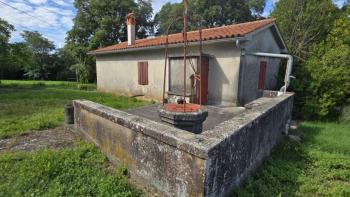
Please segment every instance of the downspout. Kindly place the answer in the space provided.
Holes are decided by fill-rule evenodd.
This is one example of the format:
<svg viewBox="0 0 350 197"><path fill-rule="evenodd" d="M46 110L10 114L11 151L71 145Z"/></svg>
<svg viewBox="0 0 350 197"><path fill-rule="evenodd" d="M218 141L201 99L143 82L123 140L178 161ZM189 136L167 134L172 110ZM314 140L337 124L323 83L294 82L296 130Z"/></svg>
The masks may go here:
<svg viewBox="0 0 350 197"><path fill-rule="evenodd" d="M289 88L291 78L296 78L292 76L291 75L293 64L293 56L292 56L288 54L280 54L272 53L254 52L247 52L244 54L257 56L268 57L281 58L288 59L287 64L285 75L285 80L284 78L285 85L281 87L280 91L280 94L285 94L287 90L288 86Z"/></svg>

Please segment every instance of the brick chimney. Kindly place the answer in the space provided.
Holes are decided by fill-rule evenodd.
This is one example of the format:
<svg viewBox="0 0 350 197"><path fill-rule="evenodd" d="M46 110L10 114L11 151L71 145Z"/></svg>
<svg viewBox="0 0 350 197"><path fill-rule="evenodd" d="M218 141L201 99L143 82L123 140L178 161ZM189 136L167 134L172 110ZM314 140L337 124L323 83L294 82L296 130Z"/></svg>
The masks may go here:
<svg viewBox="0 0 350 197"><path fill-rule="evenodd" d="M136 18L134 14L135 13L129 13L126 17L127 27L128 41L128 45L132 45L135 44L135 32Z"/></svg>

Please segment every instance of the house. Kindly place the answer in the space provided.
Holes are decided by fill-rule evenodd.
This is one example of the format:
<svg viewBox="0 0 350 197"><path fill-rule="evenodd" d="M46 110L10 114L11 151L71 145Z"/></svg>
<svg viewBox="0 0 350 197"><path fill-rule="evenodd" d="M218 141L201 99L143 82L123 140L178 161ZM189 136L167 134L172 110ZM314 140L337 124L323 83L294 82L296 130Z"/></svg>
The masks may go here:
<svg viewBox="0 0 350 197"><path fill-rule="evenodd" d="M274 19L267 19L206 29L202 29L202 41L203 51L202 64L199 63L199 48L200 40L199 31L188 32L188 46L186 96L198 96L194 103L199 101L199 94L202 103L213 105L228 106L242 106L262 96L262 90L272 90L277 88L277 78L279 71L281 56L278 54L284 54L288 52ZM162 36L144 39L135 39L135 18L129 15L127 19L128 31L128 41L95 50L88 53L96 56L97 82L98 91L134 96L143 96L149 99L162 100L164 73L164 50L167 36ZM168 65L166 75L166 92L169 97L182 95L183 87L183 33L169 34L169 50ZM200 94L193 88L194 82L190 78L201 69L201 83L202 89ZM290 77L286 75L286 88Z"/></svg>

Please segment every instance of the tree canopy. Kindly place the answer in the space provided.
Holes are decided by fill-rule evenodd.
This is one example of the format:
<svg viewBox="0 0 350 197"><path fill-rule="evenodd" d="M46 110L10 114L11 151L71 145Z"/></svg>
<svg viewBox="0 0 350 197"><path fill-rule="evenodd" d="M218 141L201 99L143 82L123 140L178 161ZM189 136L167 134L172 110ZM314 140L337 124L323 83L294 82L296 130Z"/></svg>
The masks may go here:
<svg viewBox="0 0 350 197"><path fill-rule="evenodd" d="M349 2L341 9L336 6L332 0L297 0L293 1L285 0L280 0L272 14L277 19L277 23L291 53L296 59L294 64L293 73L297 78L291 82L291 90L296 92L296 114L298 118L315 119L328 119L338 117L341 108L350 103L349 96L350 88L350 66L349 62L350 53L349 48L350 44L349 39L350 23Z"/></svg>
<svg viewBox="0 0 350 197"><path fill-rule="evenodd" d="M73 28L68 32L67 41L67 47L77 59L79 65L83 68L79 70L86 73L81 73L82 77L85 81L90 81L94 79L95 71L93 58L86 55L88 51L101 47L118 43L127 39L127 29L125 22L127 13L134 12L137 18L136 33L137 38L144 38L153 32L152 13L151 0L140 0L136 1L130 0L78 0L73 3L77 10L77 14L74 20Z"/></svg>
<svg viewBox="0 0 350 197"><path fill-rule="evenodd" d="M333 22L336 16L337 7L333 4L332 0L280 0L276 5L276 7L271 15L277 19L278 26L281 31L284 38L289 48L291 53L300 60L302 60L306 58L308 54L308 50L311 45L318 42L323 39L324 39L330 30Z"/></svg>
<svg viewBox="0 0 350 197"><path fill-rule="evenodd" d="M229 25L235 23L245 22L260 18L265 6L265 0L219 0L215 1L209 0L190 0L189 3L189 29L191 30L198 29L199 24L204 27L213 27L225 25ZM183 8L182 3L166 3L161 9L155 16L155 22L157 25L158 34L164 34L167 28L172 21L177 17L182 16L182 12ZM181 21L178 21L171 29L170 33L179 32L183 29L182 28Z"/></svg>

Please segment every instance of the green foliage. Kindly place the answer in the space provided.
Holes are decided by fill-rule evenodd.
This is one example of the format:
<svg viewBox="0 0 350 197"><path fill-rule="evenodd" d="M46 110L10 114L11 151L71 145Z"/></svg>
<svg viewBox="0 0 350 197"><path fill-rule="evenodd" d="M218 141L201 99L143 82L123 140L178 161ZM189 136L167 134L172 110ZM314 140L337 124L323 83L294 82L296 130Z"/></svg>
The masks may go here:
<svg viewBox="0 0 350 197"><path fill-rule="evenodd" d="M0 155L0 196L118 196L126 197L141 196L141 192L128 184L127 178L124 173L125 168L107 170L107 160L93 145L80 142L73 148L69 148L61 150L41 150L36 152L26 153L28 152L6 153Z"/></svg>
<svg viewBox="0 0 350 197"><path fill-rule="evenodd" d="M350 137L349 132L350 128L350 124L321 123L311 122L306 122L301 125L297 132L301 134L301 144L288 140L275 148L270 158L267 159L255 175L248 179L244 186L236 191L232 196L264 196L268 197L273 196L350 196Z"/></svg>
<svg viewBox="0 0 350 197"><path fill-rule="evenodd" d="M344 14L335 21L332 29L324 41L317 44L312 47L310 56L306 63L306 69L310 75L310 82L308 90L310 94L306 96L307 103L305 104L308 114L315 114L319 117L336 116L340 113L339 109L345 105L348 98L350 98L350 20L348 16L350 12L344 12Z"/></svg>
<svg viewBox="0 0 350 197"><path fill-rule="evenodd" d="M0 80L3 78L5 66L6 68L9 60L8 54L9 52L9 39L11 35L11 32L15 30L14 26L10 24L4 20L0 18Z"/></svg>
<svg viewBox="0 0 350 197"><path fill-rule="evenodd" d="M90 82L95 80L95 63L93 57L86 54L88 52L97 48L118 43L127 39L127 29L125 22L125 18L128 13L132 11L134 12L137 18L136 30L138 38L143 38L147 36L149 32L153 32L153 24L151 20L152 14L151 0L140 0L136 2L132 0L78 0L73 3L77 10L77 14L75 18L73 28L68 33L66 49L69 49L77 60L77 63L85 68L79 70L80 75L86 76ZM84 78L80 78L82 83Z"/></svg>
<svg viewBox="0 0 350 197"><path fill-rule="evenodd" d="M26 71L25 76L26 76L30 79L48 79L49 77L50 72L54 66L53 61L52 55L50 54L55 48L54 44L46 38L44 38L39 32L35 32L25 31L21 34L24 40L25 44L28 48L31 53L32 59L32 64L28 64L24 69Z"/></svg>
<svg viewBox="0 0 350 197"><path fill-rule="evenodd" d="M336 6L332 2L332 0L296 0L292 1L288 0L280 0L276 5L276 7L271 15L277 19L277 24L282 33L284 39L291 53L300 61L305 60L308 54L309 47L313 44L323 40L331 28L337 10Z"/></svg>
<svg viewBox="0 0 350 197"><path fill-rule="evenodd" d="M205 0L190 0L189 3L189 18L189 29L192 30L198 29L198 25L200 22L203 27L213 27L249 21L254 19L259 18L264 9L265 1L263 0L251 0L247 1L241 0L219 0L215 1ZM182 3L166 3L161 9L155 16L155 21L158 26L158 34L165 34L167 28L172 21L177 17L182 16L183 10ZM170 33L181 32L182 28L181 21L177 21L171 29Z"/></svg>
<svg viewBox="0 0 350 197"><path fill-rule="evenodd" d="M320 1L312 0L309 1L301 0L294 1L282 0L277 3L276 8L272 14L277 20L278 25L292 54L296 57L293 74L297 79L292 81L291 86L291 90L296 92L296 108L295 113L297 118L308 119L329 119L334 120L338 118L342 107L344 107L350 95L350 69L349 30L350 28L349 9L348 5L341 9L337 8L330 0L324 0Z"/></svg>
<svg viewBox="0 0 350 197"><path fill-rule="evenodd" d="M129 108L141 106L148 103L131 98L120 96L114 96L110 94L95 92L97 91L84 91L78 90L82 85L71 82L57 82L35 81L8 81L4 80L0 86L0 137L6 137L22 133L31 130L51 128L55 127L63 123L64 119L64 106L69 102L76 99L86 99L107 105L116 108ZM94 89L94 85L88 84L90 85L83 85L84 89L89 90Z"/></svg>

